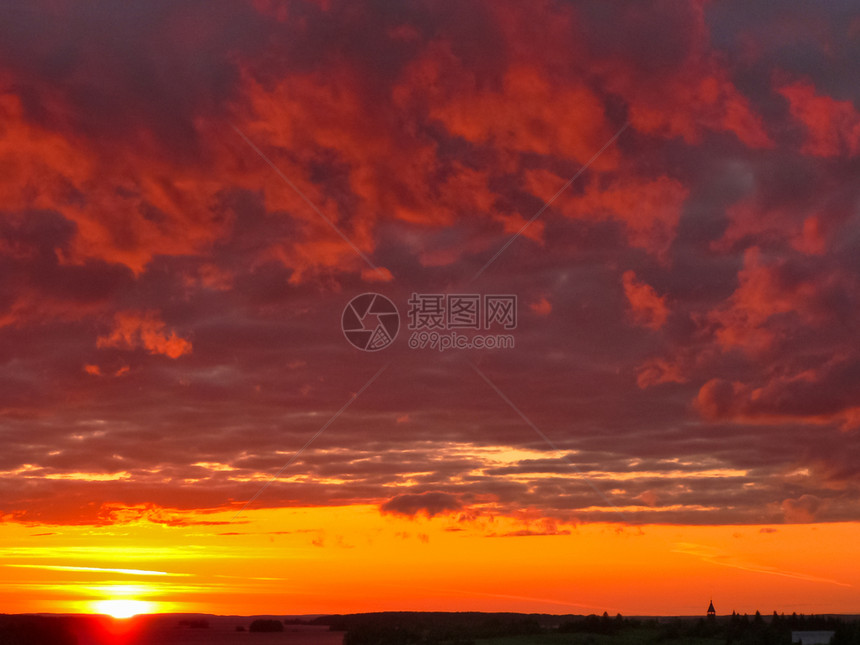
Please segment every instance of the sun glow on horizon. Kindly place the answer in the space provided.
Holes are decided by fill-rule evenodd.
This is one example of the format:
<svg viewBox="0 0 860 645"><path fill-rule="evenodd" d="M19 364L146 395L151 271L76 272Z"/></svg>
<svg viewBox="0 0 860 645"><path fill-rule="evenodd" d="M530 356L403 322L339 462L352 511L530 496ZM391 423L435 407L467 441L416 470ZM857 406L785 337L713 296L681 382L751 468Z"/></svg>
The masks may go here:
<svg viewBox="0 0 860 645"><path fill-rule="evenodd" d="M91 604L95 612L101 614L105 614L117 619L124 619L132 617L139 614L154 613L156 609L155 603L132 599L109 599L107 600L95 601Z"/></svg>
<svg viewBox="0 0 860 645"><path fill-rule="evenodd" d="M70 526L34 540L32 527L8 523L0 525L2 590L0 601L6 613L53 612L103 615L111 629L132 628L137 614L208 613L227 615L278 614L288 605L292 614L352 613L388 610L458 611L508 611L642 615L690 615L703 609L692 587L713 591L715 605L753 614L756 610L807 613L836 609L841 613L856 612L856 589L860 587L860 568L851 550L860 538L860 523L694 526L548 522L538 515L503 516L447 514L407 516L385 513L370 505L249 510L242 524L229 525L230 511L206 514L199 523L193 511L168 528L145 519L106 527ZM814 605L803 599L814 595Z"/></svg>

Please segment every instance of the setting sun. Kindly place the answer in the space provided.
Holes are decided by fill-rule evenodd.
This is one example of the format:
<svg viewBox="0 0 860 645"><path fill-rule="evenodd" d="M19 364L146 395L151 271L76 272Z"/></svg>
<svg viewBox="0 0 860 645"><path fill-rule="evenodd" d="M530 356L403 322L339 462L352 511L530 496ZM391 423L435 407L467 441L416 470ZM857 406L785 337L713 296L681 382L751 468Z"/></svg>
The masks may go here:
<svg viewBox="0 0 860 645"><path fill-rule="evenodd" d="M153 612L153 603L144 601L129 599L112 599L93 602L93 608L97 613L109 615L114 618L121 619L129 618L138 614L149 613Z"/></svg>

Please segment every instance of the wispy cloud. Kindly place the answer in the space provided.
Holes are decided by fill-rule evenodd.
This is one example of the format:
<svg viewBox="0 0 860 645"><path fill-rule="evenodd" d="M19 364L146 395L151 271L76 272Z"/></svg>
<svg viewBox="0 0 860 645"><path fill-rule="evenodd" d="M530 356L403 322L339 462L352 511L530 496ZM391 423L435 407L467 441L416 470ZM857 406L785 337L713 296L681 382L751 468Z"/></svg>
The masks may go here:
<svg viewBox="0 0 860 645"><path fill-rule="evenodd" d="M26 568L57 571L80 572L105 573L131 575L134 576L154 576L185 577L193 575L191 574L137 569L119 568L87 567L64 565L19 564L4 564L8 567Z"/></svg>
<svg viewBox="0 0 860 645"><path fill-rule="evenodd" d="M753 563L742 558L716 548L698 544L688 543L676 543L672 550L677 553L682 553L697 557L703 561L720 566L733 568L751 572L790 578L809 582L829 584L844 587L853 587L853 585L834 579Z"/></svg>

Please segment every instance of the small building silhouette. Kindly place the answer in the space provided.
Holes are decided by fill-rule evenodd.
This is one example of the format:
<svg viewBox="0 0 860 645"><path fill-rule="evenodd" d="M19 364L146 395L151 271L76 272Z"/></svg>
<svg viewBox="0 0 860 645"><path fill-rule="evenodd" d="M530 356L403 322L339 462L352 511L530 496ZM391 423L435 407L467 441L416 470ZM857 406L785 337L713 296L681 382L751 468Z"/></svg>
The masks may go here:
<svg viewBox="0 0 860 645"><path fill-rule="evenodd" d="M707 610L707 616L712 618L716 616L716 612L713 603L712 599Z"/></svg>

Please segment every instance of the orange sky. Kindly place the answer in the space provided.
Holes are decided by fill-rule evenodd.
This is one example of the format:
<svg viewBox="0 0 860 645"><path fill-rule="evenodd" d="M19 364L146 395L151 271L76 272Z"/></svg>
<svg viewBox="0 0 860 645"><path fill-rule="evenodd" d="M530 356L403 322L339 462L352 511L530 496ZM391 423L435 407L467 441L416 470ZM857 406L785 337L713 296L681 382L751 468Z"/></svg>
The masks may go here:
<svg viewBox="0 0 860 645"><path fill-rule="evenodd" d="M853 554L860 527L855 523L773 526L645 526L632 528L602 523L553 527L556 535L511 535L517 532L540 529L540 522L503 518L475 521L442 518L407 520L378 514L374 506L253 511L232 527L228 513L206 518L226 525L163 527L142 520L108 528L78 527L40 534L19 526L4 527L4 587L2 601L7 611L93 611L105 599L133 599L150 603L149 610L252 614L257 613L311 613L375 611L382 607L393 610L495 610L555 613L699 614L711 595L720 613L766 611L809 613L852 611L860 576Z"/></svg>
<svg viewBox="0 0 860 645"><path fill-rule="evenodd" d="M413 609L700 615L712 596L718 611L858 612L855 546L860 518L860 181L860 97L854 73L860 53L860 18L845 4L719 2L568 0L379 3L350 0L156 0L143 4L34 0L0 7L0 611L169 611L310 613Z"/></svg>

